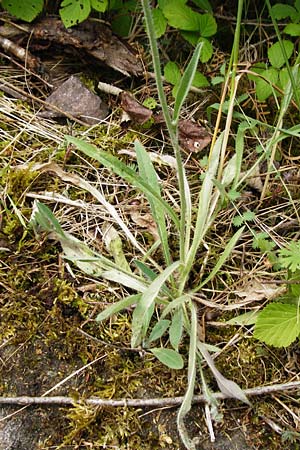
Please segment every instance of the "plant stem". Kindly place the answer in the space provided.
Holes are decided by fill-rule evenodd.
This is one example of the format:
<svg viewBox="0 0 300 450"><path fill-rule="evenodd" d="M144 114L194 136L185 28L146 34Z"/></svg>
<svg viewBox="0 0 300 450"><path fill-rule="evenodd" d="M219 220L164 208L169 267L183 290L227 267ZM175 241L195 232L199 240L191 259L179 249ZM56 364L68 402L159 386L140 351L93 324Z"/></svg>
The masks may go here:
<svg viewBox="0 0 300 450"><path fill-rule="evenodd" d="M164 118L175 155L177 166L177 172L180 196L180 204L181 208L180 217L180 259L182 263L184 262L185 252L185 236L186 214L186 205L184 185L184 168L181 156L179 143L178 140L178 131L177 124L173 124L172 121L163 87L163 82L161 70L161 66L154 26L149 0L141 0L146 26L152 57L153 65L158 93L159 98Z"/></svg>

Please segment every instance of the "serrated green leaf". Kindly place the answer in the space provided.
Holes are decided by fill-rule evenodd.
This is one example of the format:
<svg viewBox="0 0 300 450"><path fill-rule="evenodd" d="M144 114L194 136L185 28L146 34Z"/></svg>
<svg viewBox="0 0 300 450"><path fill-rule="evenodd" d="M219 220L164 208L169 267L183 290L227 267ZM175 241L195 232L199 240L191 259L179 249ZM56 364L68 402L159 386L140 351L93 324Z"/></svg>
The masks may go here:
<svg viewBox="0 0 300 450"><path fill-rule="evenodd" d="M91 4L91 7L95 10L99 12L105 12L108 8L108 0L90 0Z"/></svg>
<svg viewBox="0 0 300 450"><path fill-rule="evenodd" d="M150 350L158 360L168 367L172 369L176 369L178 370L183 368L184 362L182 356L177 352L175 350L163 348L154 348Z"/></svg>
<svg viewBox="0 0 300 450"><path fill-rule="evenodd" d="M210 12L208 13L212 13L212 7L209 1L210 0L192 0L193 3L200 8L204 10Z"/></svg>
<svg viewBox="0 0 300 450"><path fill-rule="evenodd" d="M215 18L210 14L205 14L198 16L199 26L199 28L201 36L206 38L209 37L213 36L217 31L217 24Z"/></svg>
<svg viewBox="0 0 300 450"><path fill-rule="evenodd" d="M236 227L240 227L244 222L244 220L242 216L236 215L238 216L235 216L232 220L232 224Z"/></svg>
<svg viewBox="0 0 300 450"><path fill-rule="evenodd" d="M12 15L19 19L23 20L27 22L31 22L42 12L44 4L44 0L2 0L2 6Z"/></svg>
<svg viewBox="0 0 300 450"><path fill-rule="evenodd" d="M277 20L281 20L286 18L289 17L293 18L294 17L297 15L297 11L291 6L286 4L278 3L272 6L272 13L275 19Z"/></svg>
<svg viewBox="0 0 300 450"><path fill-rule="evenodd" d="M91 11L91 7L90 0L63 0L60 6L59 13L62 20L66 28L74 26L82 22L87 19Z"/></svg>
<svg viewBox="0 0 300 450"><path fill-rule="evenodd" d="M287 347L300 335L300 321L299 308L295 305L279 303L272 303L267 305L259 315L256 322L254 333L254 337L259 340L275 347Z"/></svg>
<svg viewBox="0 0 300 450"><path fill-rule="evenodd" d="M167 24L167 20L164 15L161 9L160 8L156 8L152 10L152 15L154 26L155 31L155 35L157 39L161 37L166 31Z"/></svg>
<svg viewBox="0 0 300 450"><path fill-rule="evenodd" d="M165 332L168 328L171 322L169 321L171 320L164 319L160 319L155 325L152 329L150 335L148 339L148 343L150 343L162 337Z"/></svg>
<svg viewBox="0 0 300 450"><path fill-rule="evenodd" d="M170 61L164 66L164 76L167 82L174 85L178 84L181 78L181 73L177 63Z"/></svg>
<svg viewBox="0 0 300 450"><path fill-rule="evenodd" d="M280 69L286 62L286 60L281 48L280 42L277 42L271 46L268 50L268 57L272 66L275 68ZM293 53L294 47L293 43L291 41L282 39L282 44L285 50L287 59L289 59Z"/></svg>
<svg viewBox="0 0 300 450"><path fill-rule="evenodd" d="M203 63L207 62L212 56L213 54L213 47L210 41L205 38L206 37L201 37L198 41L198 42L203 44L200 57L200 61Z"/></svg>
<svg viewBox="0 0 300 450"><path fill-rule="evenodd" d="M273 88L272 84L276 84L278 80L278 73L276 69L272 67L270 69L264 70L261 74L266 80L259 78L256 82L256 91L257 99L260 101L265 101L269 96L273 94Z"/></svg>
<svg viewBox="0 0 300 450"><path fill-rule="evenodd" d="M181 307L174 312L172 319L171 325L169 331L170 342L173 348L177 351L181 340L182 339L183 327L183 311Z"/></svg>
<svg viewBox="0 0 300 450"><path fill-rule="evenodd" d="M284 268L286 268L294 272L299 269L300 269L300 243L299 241L297 242L290 242L287 248L284 248L280 249L279 254L279 261L280 265Z"/></svg>
<svg viewBox="0 0 300 450"><path fill-rule="evenodd" d="M209 86L209 82L205 76L201 73L197 71L195 74L193 81L192 86L199 88L205 87Z"/></svg>
<svg viewBox="0 0 300 450"><path fill-rule="evenodd" d="M283 32L292 36L300 36L300 24L292 23L287 25L286 26L283 31Z"/></svg>
<svg viewBox="0 0 300 450"><path fill-rule="evenodd" d="M156 108L157 107L157 103L156 99L152 97L150 97L146 98L143 102L143 106L147 107L148 109L152 109L151 110Z"/></svg>
<svg viewBox="0 0 300 450"><path fill-rule="evenodd" d="M199 40L200 36L199 31L181 31L181 34L183 38L193 46L195 47L197 44Z"/></svg>
<svg viewBox="0 0 300 450"><path fill-rule="evenodd" d="M243 213L243 217L244 221L253 221L255 218L256 217L254 212L253 212L249 210L250 211L246 211Z"/></svg>
<svg viewBox="0 0 300 450"><path fill-rule="evenodd" d="M199 30L199 25L198 18L200 15L192 10L191 8L187 6L181 1L173 0L171 4L168 4L162 8L164 16L167 18L169 25L173 27L181 30L194 31Z"/></svg>

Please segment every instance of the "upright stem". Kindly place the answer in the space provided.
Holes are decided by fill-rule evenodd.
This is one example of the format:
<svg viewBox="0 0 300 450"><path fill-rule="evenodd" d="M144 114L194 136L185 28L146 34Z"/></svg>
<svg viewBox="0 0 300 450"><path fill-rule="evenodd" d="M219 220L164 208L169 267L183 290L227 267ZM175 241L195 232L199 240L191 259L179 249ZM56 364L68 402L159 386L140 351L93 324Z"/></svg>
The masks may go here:
<svg viewBox="0 0 300 450"><path fill-rule="evenodd" d="M167 102L163 87L163 81L161 71L161 66L154 26L149 0L140 0L143 8L146 26L152 57L153 65L158 93L159 98L164 118L170 138L172 147L173 147L177 164L177 170L180 198L180 204L181 208L180 215L180 259L183 263L185 254L185 233L186 211L186 206L184 184L184 168L181 156L178 140L178 131L177 124L173 124L169 111Z"/></svg>

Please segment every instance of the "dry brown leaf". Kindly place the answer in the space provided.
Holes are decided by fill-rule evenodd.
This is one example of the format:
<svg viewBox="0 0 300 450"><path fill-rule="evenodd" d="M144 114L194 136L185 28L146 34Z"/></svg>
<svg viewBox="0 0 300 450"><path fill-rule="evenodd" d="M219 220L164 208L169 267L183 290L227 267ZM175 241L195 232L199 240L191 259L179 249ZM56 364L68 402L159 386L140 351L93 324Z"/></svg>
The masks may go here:
<svg viewBox="0 0 300 450"><path fill-rule="evenodd" d="M244 299L244 302L248 302L250 303L256 301L265 300L271 300L283 294L286 288L280 285L273 283L266 283L262 282L257 279L253 279L246 283L241 290L235 292L237 296Z"/></svg>

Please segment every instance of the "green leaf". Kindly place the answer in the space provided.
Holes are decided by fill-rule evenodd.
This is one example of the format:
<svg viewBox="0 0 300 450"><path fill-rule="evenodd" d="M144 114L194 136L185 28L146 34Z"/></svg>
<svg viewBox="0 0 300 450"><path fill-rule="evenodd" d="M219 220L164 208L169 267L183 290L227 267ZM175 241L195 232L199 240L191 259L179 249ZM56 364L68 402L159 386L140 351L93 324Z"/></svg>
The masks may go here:
<svg viewBox="0 0 300 450"><path fill-rule="evenodd" d="M107 249L110 254L113 258L116 265L121 269L122 269L130 274L131 270L124 253L123 248L122 241L120 236L115 227L109 224L103 231L103 239L105 243Z"/></svg>
<svg viewBox="0 0 300 450"><path fill-rule="evenodd" d="M34 203L31 218L29 224L31 226L37 231L37 227L41 227L45 231L49 233L53 233L53 232L59 236L64 236L64 232L62 229L60 224L53 213L47 206L36 200Z"/></svg>
<svg viewBox="0 0 300 450"><path fill-rule="evenodd" d="M205 87L209 86L209 82L205 76L201 73L197 71L195 74L192 84L192 86L199 88Z"/></svg>
<svg viewBox="0 0 300 450"><path fill-rule="evenodd" d="M254 337L259 340L275 347L287 347L300 335L300 322L299 309L296 305L277 303L268 304L259 315L255 326Z"/></svg>
<svg viewBox="0 0 300 450"><path fill-rule="evenodd" d="M98 322L105 320L113 315L114 315L123 310L135 304L140 300L141 296L141 294L136 294L127 297L105 308L102 312L97 315L96 320Z"/></svg>
<svg viewBox="0 0 300 450"><path fill-rule="evenodd" d="M281 48L280 42L277 42L271 46L268 50L268 57L272 66L275 68L279 69L287 62ZM293 52L294 48L294 46L292 42L288 40L282 40L282 44L285 50L287 59L289 59L291 56Z"/></svg>
<svg viewBox="0 0 300 450"><path fill-rule="evenodd" d="M184 421L184 419L190 410L192 405L192 401L194 393L196 377L196 366L198 331L198 320L196 308L194 304L189 300L189 306L191 314L189 334L190 338L189 346L188 359L188 385L180 408L177 417L177 427L181 438L186 448L191 450L195 450L196 447L189 437Z"/></svg>
<svg viewBox="0 0 300 450"><path fill-rule="evenodd" d="M156 8L152 10L152 15L154 26L155 31L155 35L157 39L161 37L166 31L167 24L167 20L164 15L161 9L160 8Z"/></svg>
<svg viewBox="0 0 300 450"><path fill-rule="evenodd" d="M210 37L214 35L217 31L217 24L215 18L210 14L204 14L199 16L198 15L199 27L200 33L202 37Z"/></svg>
<svg viewBox="0 0 300 450"><path fill-rule="evenodd" d="M298 242L290 242L286 249L284 248L280 249L279 254L279 262L282 267L290 270L294 272L299 269L300 269L300 241L296 241Z"/></svg>
<svg viewBox="0 0 300 450"><path fill-rule="evenodd" d="M257 79L256 84L256 91L257 99L260 101L265 101L269 96L273 94L273 88L272 84L276 84L278 80L278 73L276 69L271 67L271 68L264 71L260 74L267 80L261 79Z"/></svg>
<svg viewBox="0 0 300 450"><path fill-rule="evenodd" d="M105 12L108 8L108 0L90 0L91 4L91 7L95 10L99 12Z"/></svg>
<svg viewBox="0 0 300 450"><path fill-rule="evenodd" d="M162 319L158 321L152 329L148 340L148 343L150 343L162 337L165 332L168 328L171 322L169 322L171 321L166 319Z"/></svg>
<svg viewBox="0 0 300 450"><path fill-rule="evenodd" d="M280 85L283 91L284 90L285 90L290 80L290 77L288 71L286 67L284 67L280 70L279 75L279 77Z"/></svg>
<svg viewBox="0 0 300 450"><path fill-rule="evenodd" d="M249 210L243 213L243 218L245 222L248 221L253 221L255 218L256 217L254 212L253 212Z"/></svg>
<svg viewBox="0 0 300 450"><path fill-rule="evenodd" d="M63 0L60 6L59 14L66 28L76 25L87 19L91 11L91 7L90 0Z"/></svg>
<svg viewBox="0 0 300 450"><path fill-rule="evenodd" d="M136 140L134 145L138 163L139 171L141 178L145 180L162 200L160 186L158 181L158 177L150 157L142 144L137 140ZM171 264L171 259L169 247L168 242L168 231L166 225L165 214L165 210L162 206L161 203L156 201L153 196L146 193L147 198L151 208L151 212L157 226L159 235L161 242L165 258L167 264Z"/></svg>
<svg viewBox="0 0 300 450"><path fill-rule="evenodd" d="M176 370L182 369L184 364L182 356L174 350L170 349L162 348L154 348L150 350L159 361L168 367L172 369L178 369Z"/></svg>
<svg viewBox="0 0 300 450"><path fill-rule="evenodd" d="M131 14L126 11L122 14L116 15L113 19L111 23L112 28L113 32L119 36L123 37L127 37L129 35L133 20L133 18Z"/></svg>
<svg viewBox="0 0 300 450"><path fill-rule="evenodd" d="M174 123L177 123L179 119L181 108L188 94L194 78L196 72L200 54L203 44L199 43L195 49L193 55L188 64L180 81L175 101L174 109L173 118Z"/></svg>
<svg viewBox="0 0 300 450"><path fill-rule="evenodd" d="M210 41L205 38L206 37L201 37L198 42L203 44L203 45L200 57L200 61L203 63L207 62L212 56L213 54L213 47Z"/></svg>
<svg viewBox="0 0 300 450"><path fill-rule="evenodd" d="M170 342L173 348L177 351L182 337L183 329L183 312L182 308L178 308L174 313L172 319L171 325L169 330L169 334Z"/></svg>
<svg viewBox="0 0 300 450"><path fill-rule="evenodd" d="M181 262L177 261L172 264L168 267L160 274L157 277L144 292L140 301L137 305L133 313L132 326L132 330L131 345L133 348L137 347L141 344L142 340L146 335L149 322L148 310L153 306L160 291L165 282L179 266Z"/></svg>
<svg viewBox="0 0 300 450"><path fill-rule="evenodd" d="M33 21L38 15L42 12L44 4L44 0L2 0L2 6L12 15L19 19L29 22Z"/></svg>
<svg viewBox="0 0 300 450"><path fill-rule="evenodd" d="M143 102L142 104L147 108L153 110L151 109L155 109L157 106L157 102L155 98L151 97L147 97Z"/></svg>
<svg viewBox="0 0 300 450"><path fill-rule="evenodd" d="M173 85L174 85L178 84L181 78L181 73L179 68L177 64L174 62L169 61L165 66L164 69L164 76L167 82L168 82Z"/></svg>
<svg viewBox="0 0 300 450"><path fill-rule="evenodd" d="M181 31L181 33L180 33L184 39L188 42L193 46L195 47L199 41L200 37L199 31Z"/></svg>
<svg viewBox="0 0 300 450"><path fill-rule="evenodd" d="M272 6L272 13L274 17L276 20L280 20L284 19L288 17L292 18L296 16L297 15L297 11L292 6L285 4L279 3Z"/></svg>
<svg viewBox="0 0 300 450"><path fill-rule="evenodd" d="M200 15L192 10L191 8L187 6L180 0L173 0L172 2L167 4L166 6L162 8L164 16L167 18L169 25L175 28L182 30L195 31L199 29L199 24L198 20Z"/></svg>
<svg viewBox="0 0 300 450"><path fill-rule="evenodd" d="M99 162L112 170L118 175L125 179L125 180L138 188L148 196L150 195L161 204L161 205L170 216L178 229L179 225L179 220L174 211L167 202L163 200L153 187L151 186L132 169L117 158L109 153L99 149L88 143L72 136L65 136L66 140L74 145L86 155L97 160Z"/></svg>
<svg viewBox="0 0 300 450"><path fill-rule="evenodd" d="M212 7L209 1L210 0L192 0L193 3L200 8L204 10L210 12L208 13L212 13Z"/></svg>
<svg viewBox="0 0 300 450"><path fill-rule="evenodd" d="M300 24L292 23L287 25L286 26L283 31L283 32L292 36L300 36Z"/></svg>

